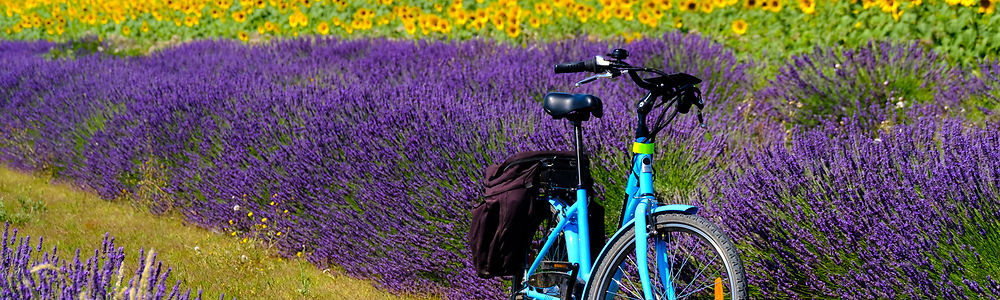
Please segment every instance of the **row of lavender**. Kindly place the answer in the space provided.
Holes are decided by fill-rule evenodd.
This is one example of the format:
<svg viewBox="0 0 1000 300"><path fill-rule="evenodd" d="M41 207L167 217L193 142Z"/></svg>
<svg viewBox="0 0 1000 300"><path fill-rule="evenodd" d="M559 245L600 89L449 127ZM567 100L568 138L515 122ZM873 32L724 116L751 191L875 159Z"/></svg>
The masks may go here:
<svg viewBox="0 0 1000 300"><path fill-rule="evenodd" d="M140 249L138 266L134 274L126 273L124 248L114 246L114 238L105 235L102 245L89 257L82 256L78 248L72 260L59 256L58 250L55 246L49 251L43 251L42 240L40 236L36 245L29 236L19 236L17 229L5 224L3 236L0 240L0 274L3 278L0 282L0 298L9 299L201 299L201 292L192 297L190 290L181 290L179 280L171 287L167 281L171 270L163 266L152 251L147 255Z"/></svg>
<svg viewBox="0 0 1000 300"><path fill-rule="evenodd" d="M93 55L71 60L47 61L38 56L51 46L43 43L0 43L0 64L10 67L0 72L0 154L6 163L72 178L111 199L148 188L150 173L166 181L153 206L175 208L203 226L247 231L260 217L272 220L267 229L286 233L273 241L286 255L302 251L316 265L335 264L395 291L444 293L454 298L499 297L500 282L478 280L471 269L464 239L471 206L478 196L481 168L517 151L567 148L570 133L565 124L547 119L538 107L539 96L550 90L569 90L575 77L551 75L550 65L607 51L608 45L575 40L516 49L478 41L452 44L419 42L299 40L254 47L225 42L199 42L139 58L113 59ZM1000 69L994 61L970 73L948 65L914 45L877 44L844 52L820 49L811 55L796 57L770 82L754 74L760 67L703 38L676 33L627 45L637 62L704 77L710 129L699 129L686 117L661 139L659 182L668 201L697 202L739 242L756 292L769 297L815 295L867 297L915 294L973 295L998 289L990 256L997 231L997 127L990 110L996 101ZM639 92L621 82L604 82L573 91L598 94L606 101L606 117L588 123L586 139L595 159L594 171L609 212L618 212L632 102ZM274 202L290 212L271 209Z"/></svg>

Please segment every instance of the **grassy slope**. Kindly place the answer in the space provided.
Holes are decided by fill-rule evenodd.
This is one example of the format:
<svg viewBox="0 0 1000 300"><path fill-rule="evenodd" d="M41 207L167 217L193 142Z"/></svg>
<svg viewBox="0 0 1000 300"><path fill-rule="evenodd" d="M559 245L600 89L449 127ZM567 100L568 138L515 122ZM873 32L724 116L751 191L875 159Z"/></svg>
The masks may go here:
<svg viewBox="0 0 1000 300"><path fill-rule="evenodd" d="M0 166L0 209L3 215L19 215L23 223L15 226L24 234L43 237L46 250L58 245L60 255L72 257L73 249L80 248L82 256L99 247L104 234L108 232L114 237L117 246L124 247L127 254L126 269L135 270L140 246L153 248L166 265L173 268L170 282L181 279L184 287L205 290L206 299L217 299L220 293L243 299L267 298L272 299L376 299L417 298L395 296L375 289L370 282L350 278L335 271L323 272L304 260L298 259L291 260L269 256L265 247L241 243L239 239L187 224L178 216L155 216L145 211L140 211L125 203L106 201L91 193L84 192L65 183L51 184L47 179L25 174ZM43 209L27 212L18 206L18 198L33 202L40 201L45 204Z"/></svg>

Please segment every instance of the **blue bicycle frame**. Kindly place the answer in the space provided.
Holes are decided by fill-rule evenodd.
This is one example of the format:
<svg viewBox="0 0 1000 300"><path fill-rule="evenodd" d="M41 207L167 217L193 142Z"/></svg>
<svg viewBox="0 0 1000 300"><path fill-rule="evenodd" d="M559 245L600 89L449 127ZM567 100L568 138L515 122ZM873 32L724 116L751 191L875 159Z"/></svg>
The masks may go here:
<svg viewBox="0 0 1000 300"><path fill-rule="evenodd" d="M558 212L559 222L548 236L543 246L523 278L528 278L536 271L547 253L563 232L569 262L579 264L578 281L589 282L594 261L590 251L590 238L588 213L587 209L588 201L586 189L578 189L576 195L577 199L573 205L567 206L563 200L554 197L547 199ZM653 144L647 140L637 140L633 145L632 171L629 175L626 190L627 195L621 224L615 236L623 234L632 222L637 229L647 227L649 216L661 213L697 214L697 207L679 204L661 205L654 198L652 162ZM637 266L647 265L648 234L647 230L635 230ZM640 267L639 273L645 299L653 299L649 270ZM668 266L665 242L661 241L655 245L657 265L662 269ZM676 299L668 272L659 269L660 280L667 289L666 293L669 300ZM549 299L554 300L558 298L526 286L522 291L528 297L534 299ZM609 245L605 245L598 257L607 255Z"/></svg>

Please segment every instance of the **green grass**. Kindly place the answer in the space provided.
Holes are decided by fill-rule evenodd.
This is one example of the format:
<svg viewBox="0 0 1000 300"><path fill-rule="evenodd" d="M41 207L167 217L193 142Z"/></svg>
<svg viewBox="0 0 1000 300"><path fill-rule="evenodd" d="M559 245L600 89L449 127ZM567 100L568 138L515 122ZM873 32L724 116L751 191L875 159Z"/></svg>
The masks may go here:
<svg viewBox="0 0 1000 300"><path fill-rule="evenodd" d="M0 166L0 215L17 227L21 234L44 238L44 248L49 249L56 245L61 253L71 253L78 248L85 253L99 247L106 232L115 238L116 245L124 248L127 255L126 268L134 270L139 261L139 248L154 249L166 266L172 268L170 282L181 279L184 287L205 290L206 299L217 298L221 292L228 297L251 299L427 299L431 296L399 296L375 289L371 282L348 277L337 270L321 270L303 259L287 259L274 256L265 246L254 243L242 243L240 239L189 224L178 216L157 216L121 201L106 201L93 194L64 183L51 183L49 178L26 174Z"/></svg>

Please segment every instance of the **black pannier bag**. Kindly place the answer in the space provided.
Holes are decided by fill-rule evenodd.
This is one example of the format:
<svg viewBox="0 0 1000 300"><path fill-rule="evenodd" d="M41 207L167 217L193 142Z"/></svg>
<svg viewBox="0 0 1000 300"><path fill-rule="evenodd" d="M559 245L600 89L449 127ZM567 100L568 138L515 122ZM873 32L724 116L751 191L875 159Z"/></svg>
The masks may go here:
<svg viewBox="0 0 1000 300"><path fill-rule="evenodd" d="M485 171L483 201L473 209L471 227L468 237L473 261L479 278L513 275L524 267L525 255L542 220L551 217L551 205L544 199L545 195L556 195L575 203L577 179L575 154L571 151L534 151L515 154L499 164L490 165ZM594 201L590 201L588 207L590 219L591 255L595 257L604 246L604 208ZM584 158L584 182L589 195L593 195L591 187L592 180L589 171L589 160Z"/></svg>

